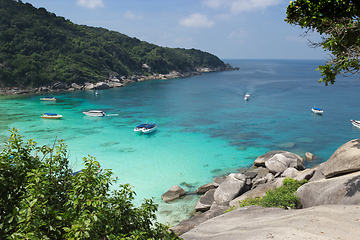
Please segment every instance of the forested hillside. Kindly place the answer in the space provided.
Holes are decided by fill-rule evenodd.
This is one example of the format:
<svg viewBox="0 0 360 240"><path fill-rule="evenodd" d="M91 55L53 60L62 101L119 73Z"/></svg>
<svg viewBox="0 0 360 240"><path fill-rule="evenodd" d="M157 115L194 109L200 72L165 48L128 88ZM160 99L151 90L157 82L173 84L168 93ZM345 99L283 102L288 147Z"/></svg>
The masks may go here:
<svg viewBox="0 0 360 240"><path fill-rule="evenodd" d="M42 8L37 9L30 4L12 0L0 0L0 87L37 87L57 82L72 83L97 82L105 79L109 72L115 72L121 76L144 75L149 74L141 65L146 64L150 67L153 73L164 74L174 70L179 71L191 71L196 67L225 68L225 64L217 57L208 53L193 49L167 48L162 47L132 38L120 33L101 28L96 28L75 24Z"/></svg>

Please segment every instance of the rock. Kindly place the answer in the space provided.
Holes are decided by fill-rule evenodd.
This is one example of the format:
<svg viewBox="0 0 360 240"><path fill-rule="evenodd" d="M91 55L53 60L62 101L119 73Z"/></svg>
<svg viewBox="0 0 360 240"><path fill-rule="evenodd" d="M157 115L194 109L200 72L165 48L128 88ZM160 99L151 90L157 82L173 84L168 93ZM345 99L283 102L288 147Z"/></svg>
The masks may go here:
<svg viewBox="0 0 360 240"><path fill-rule="evenodd" d="M98 90L107 89L111 88L109 86L109 85L103 82L99 82L95 84L94 88Z"/></svg>
<svg viewBox="0 0 360 240"><path fill-rule="evenodd" d="M222 183L225 181L226 177L215 177L213 180L214 186L217 187Z"/></svg>
<svg viewBox="0 0 360 240"><path fill-rule="evenodd" d="M275 176L273 174L269 173L265 176L265 178L267 181L268 182L272 181L273 179L274 181Z"/></svg>
<svg viewBox="0 0 360 240"><path fill-rule="evenodd" d="M336 150L328 160L324 163L323 173L326 178L328 178L347 173L358 171L360 170L360 139L356 139L348 142L343 145Z"/></svg>
<svg viewBox="0 0 360 240"><path fill-rule="evenodd" d="M255 178L258 174L257 172L253 171L248 171L243 173L247 178L251 179Z"/></svg>
<svg viewBox="0 0 360 240"><path fill-rule="evenodd" d="M356 172L354 173L328 179L324 179L317 181L307 183L303 185L297 190L297 194L300 198L301 203L304 208L322 205L360 205L360 172Z"/></svg>
<svg viewBox="0 0 360 240"><path fill-rule="evenodd" d="M142 67L146 72L150 73L151 72L151 68L146 64L143 64Z"/></svg>
<svg viewBox="0 0 360 240"><path fill-rule="evenodd" d="M54 83L52 86L52 89L66 89L67 88L66 84L61 82L56 82L58 83Z"/></svg>
<svg viewBox="0 0 360 240"><path fill-rule="evenodd" d="M306 169L306 170L299 172L297 176L293 178L296 180L300 181L305 180L309 180L313 177L316 170L314 169Z"/></svg>
<svg viewBox="0 0 360 240"><path fill-rule="evenodd" d="M313 153L307 152L306 151L305 156L306 160L310 161L314 160L315 156L316 155L311 154Z"/></svg>
<svg viewBox="0 0 360 240"><path fill-rule="evenodd" d="M214 201L214 195L215 189L213 189L208 191L204 194L204 195L200 197L199 201L197 203L194 208L195 208L196 211L201 211L203 212L209 210Z"/></svg>
<svg viewBox="0 0 360 240"><path fill-rule="evenodd" d="M216 187L214 183L209 183L204 185L203 185L197 189L196 189L195 193L199 194L203 194L210 190L215 189Z"/></svg>
<svg viewBox="0 0 360 240"><path fill-rule="evenodd" d="M229 207L230 206L226 203L222 204L213 204L211 208L207 211L199 215L183 221L179 224L175 226L171 227L171 228L174 232L178 234L182 234L194 228L204 222L208 220L223 214Z"/></svg>
<svg viewBox="0 0 360 240"><path fill-rule="evenodd" d="M185 240L191 240L210 239L214 240L247 239L255 239L259 240L274 239L276 240L281 239L293 240L306 239L329 240L340 239L359 239L360 235L359 230L359 206L346 206L339 205L335 206L321 206L304 209L294 210L295 209L286 210L278 208L265 208L258 206L250 206L234 210L216 217L205 222L193 229L179 236Z"/></svg>
<svg viewBox="0 0 360 240"><path fill-rule="evenodd" d="M233 173L228 176L224 182L220 184L218 188L215 190L214 197L215 202L219 204L233 200L236 197L241 193L241 191L245 185L245 183L243 180L239 180L235 178L235 173L234 175Z"/></svg>
<svg viewBox="0 0 360 240"><path fill-rule="evenodd" d="M268 152L258 157L257 158L254 162L254 165L258 167L265 167L265 161L271 158L276 154L286 152L284 151L271 151L269 152Z"/></svg>
<svg viewBox="0 0 360 240"><path fill-rule="evenodd" d="M281 175L281 177L286 177L295 178L299 173L299 171L297 169L293 168L287 168Z"/></svg>
<svg viewBox="0 0 360 240"><path fill-rule="evenodd" d="M250 171L253 172L257 174L256 178L257 177L264 177L269 173L269 169L268 169L264 167L259 167L256 169Z"/></svg>
<svg viewBox="0 0 360 240"><path fill-rule="evenodd" d="M161 196L164 202L170 202L179 198L182 196L186 195L186 194L185 190L180 187L181 186L175 185L172 187L165 193Z"/></svg>
<svg viewBox="0 0 360 240"><path fill-rule="evenodd" d="M265 184L267 181L268 180L264 177L262 178L258 178L253 180L252 187L253 188L255 188L259 185Z"/></svg>
<svg viewBox="0 0 360 240"><path fill-rule="evenodd" d="M80 90L82 87L76 83L72 83L71 85L71 89L72 88L75 90Z"/></svg>
<svg viewBox="0 0 360 240"><path fill-rule="evenodd" d="M93 90L94 88L94 84L90 83L85 83L85 85L84 89L87 90Z"/></svg>
<svg viewBox="0 0 360 240"><path fill-rule="evenodd" d="M322 172L322 171L324 164L325 163L321 163L321 164L316 166L310 169L314 169L315 171L314 175L311 177L309 181L317 181L323 179L325 179L325 177Z"/></svg>
<svg viewBox="0 0 360 240"><path fill-rule="evenodd" d="M276 174L284 172L287 168L292 167L301 170L305 169L302 163L303 159L297 155L289 152L283 152L285 153L280 153L276 154L272 157L269 159L265 161L265 165L269 170L272 173L276 175Z"/></svg>

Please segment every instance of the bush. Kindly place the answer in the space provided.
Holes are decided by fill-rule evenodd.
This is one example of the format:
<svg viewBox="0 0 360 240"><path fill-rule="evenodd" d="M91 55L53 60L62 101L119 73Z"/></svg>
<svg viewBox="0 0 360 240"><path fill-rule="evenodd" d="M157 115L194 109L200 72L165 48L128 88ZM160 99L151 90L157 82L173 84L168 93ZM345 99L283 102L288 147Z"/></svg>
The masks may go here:
<svg viewBox="0 0 360 240"><path fill-rule="evenodd" d="M300 205L299 197L295 195L296 190L302 185L308 182L306 179L300 182L292 178L286 177L283 182L283 186L274 189L266 191L266 195L263 197L247 198L239 202L240 207L248 206L253 205L257 205L265 207L277 207L286 209L291 208L295 208Z"/></svg>
<svg viewBox="0 0 360 240"><path fill-rule="evenodd" d="M156 222L156 216L157 206L152 199L145 199L140 207L135 207L132 202L134 199L135 193L128 184L120 185L118 190L110 192L109 188L114 182L111 170L100 168L100 164L91 156L83 158L84 168L76 174L70 169L65 143L61 140L51 148L47 146L37 147L35 142L31 139L25 144L16 129L12 129L10 138L5 144L5 148L0 155L0 236L4 239L181 239L166 226Z"/></svg>

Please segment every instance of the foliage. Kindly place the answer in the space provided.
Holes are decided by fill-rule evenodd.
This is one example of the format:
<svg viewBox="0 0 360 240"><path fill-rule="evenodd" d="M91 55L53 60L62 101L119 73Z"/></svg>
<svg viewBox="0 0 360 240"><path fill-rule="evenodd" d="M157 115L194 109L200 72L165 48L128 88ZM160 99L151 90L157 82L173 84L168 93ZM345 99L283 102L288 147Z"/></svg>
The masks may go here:
<svg viewBox="0 0 360 240"><path fill-rule="evenodd" d="M66 146L63 141L59 141L51 148L47 146L37 147L35 142L31 139L24 143L16 129L11 129L11 136L6 144L5 148L0 155L0 236L4 239L179 239L167 226L157 223L155 214L157 206L152 199L146 199L140 207L135 207L133 203L135 193L128 184L120 185L119 190L110 192L108 187L115 182L111 177L112 173L109 169L101 169L99 163L92 157L83 158L84 168L76 174L70 169L67 154Z"/></svg>
<svg viewBox="0 0 360 240"><path fill-rule="evenodd" d="M74 24L64 18L49 12L43 8L37 9L30 4L12 0L0 0L0 86L35 87L46 85L57 82L72 83L97 82L105 79L110 74L115 73L125 77L139 74L143 75L150 74L142 68L143 63L149 65L154 73L166 74L174 70L179 71L185 71L194 70L194 67L216 67L225 68L225 64L217 57L212 54L193 49L168 48L162 47L132 38L120 33L103 29Z"/></svg>
<svg viewBox="0 0 360 240"><path fill-rule="evenodd" d="M257 205L265 207L278 207L286 209L291 208L296 208L299 204L299 197L294 194L299 187L307 182L307 179L300 182L294 179L288 177L285 178L281 187L266 191L266 195L264 197L246 198L245 200L239 201L240 207L248 206L253 205Z"/></svg>
<svg viewBox="0 0 360 240"><path fill-rule="evenodd" d="M330 51L331 55L331 59L324 65L318 67L323 77L319 82L324 82L326 86L330 83L334 85L337 74L354 74L359 72L360 68L360 64L359 60L360 54L360 24L359 20L360 12L360 2L352 0L320 0L316 1L302 0L291 1L287 9L285 21L290 24L297 25L310 31L316 31L323 36L321 43L314 43L313 46L317 47L321 46L324 50Z"/></svg>

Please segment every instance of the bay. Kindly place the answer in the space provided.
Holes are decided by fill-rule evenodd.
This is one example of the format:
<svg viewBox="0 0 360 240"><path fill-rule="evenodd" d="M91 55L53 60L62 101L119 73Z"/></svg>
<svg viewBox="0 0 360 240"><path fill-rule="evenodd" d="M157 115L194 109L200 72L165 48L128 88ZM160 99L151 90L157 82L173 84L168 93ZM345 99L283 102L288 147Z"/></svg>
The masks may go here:
<svg viewBox="0 0 360 240"><path fill-rule="evenodd" d="M8 129L15 127L25 139L33 138L40 145L52 146L55 139L64 139L68 147L71 165L75 171L82 168L82 158L90 155L95 157L101 163L101 167L111 169L118 178L117 184L130 183L137 194L136 203L140 203L143 198L154 197L159 206L158 220L164 223L175 224L188 217L199 197L192 195L170 204L163 203L160 196L174 185L179 185L189 192L211 181L215 176L222 176L252 165L257 156L273 150L287 150L304 157L306 151L318 156L313 162L305 162L306 167L311 167L327 160L338 147L350 140L359 138L360 130L351 125L350 119L360 119L359 99L360 82L356 80L357 76L347 77L338 77L335 85L326 86L318 81L321 76L315 69L322 64L323 60L224 60L240 70L234 71L205 73L201 75L185 78L130 83L126 87L99 91L98 95L91 91L58 92L20 96L4 96L0 98L0 139L3 143L9 136ZM148 135L140 134L133 131L134 127L143 122L156 122L158 130ZM108 113L105 117L87 117L81 112L97 108ZM59 120L40 119L40 115L45 112L53 112L65 116ZM325 110L323 115L315 115L309 110L315 105ZM40 97L56 96L59 100L55 102L39 101ZM251 94L249 101L244 101L244 94Z"/></svg>

